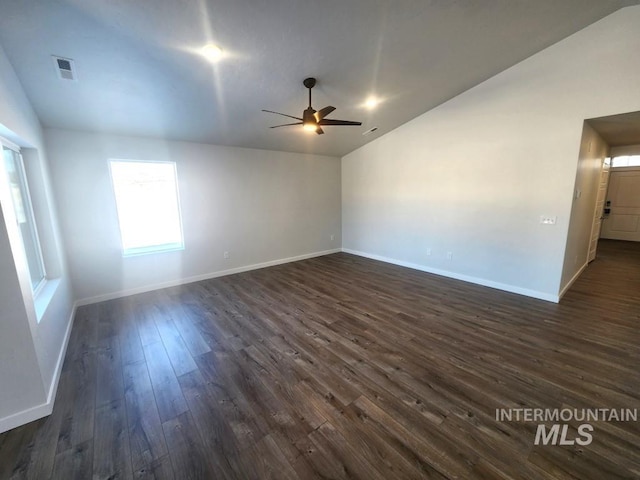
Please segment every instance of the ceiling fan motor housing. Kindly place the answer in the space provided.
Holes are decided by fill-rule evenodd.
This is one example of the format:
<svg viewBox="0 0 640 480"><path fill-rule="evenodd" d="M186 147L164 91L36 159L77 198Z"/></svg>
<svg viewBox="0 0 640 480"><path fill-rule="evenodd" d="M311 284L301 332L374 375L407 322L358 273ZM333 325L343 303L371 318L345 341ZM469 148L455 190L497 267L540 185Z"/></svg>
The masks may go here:
<svg viewBox="0 0 640 480"><path fill-rule="evenodd" d="M305 109L303 113L303 124L317 124L317 121L314 115L316 112L313 108L309 107L309 108Z"/></svg>

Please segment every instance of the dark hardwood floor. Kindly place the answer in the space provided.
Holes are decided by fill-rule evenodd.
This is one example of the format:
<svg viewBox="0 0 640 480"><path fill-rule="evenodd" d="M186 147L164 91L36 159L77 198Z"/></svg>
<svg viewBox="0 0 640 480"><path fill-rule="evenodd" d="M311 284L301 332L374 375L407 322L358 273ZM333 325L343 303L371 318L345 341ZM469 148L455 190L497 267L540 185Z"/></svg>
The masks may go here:
<svg viewBox="0 0 640 480"><path fill-rule="evenodd" d="M496 421L497 408L640 408L640 244L602 240L599 255L558 305L343 254L336 254L82 307L78 309L52 416L0 435L0 478L113 479L297 479L595 479L640 478L640 428L638 422L594 422L593 441L590 445L534 445L537 422ZM574 433L580 422L572 421L569 430Z"/></svg>

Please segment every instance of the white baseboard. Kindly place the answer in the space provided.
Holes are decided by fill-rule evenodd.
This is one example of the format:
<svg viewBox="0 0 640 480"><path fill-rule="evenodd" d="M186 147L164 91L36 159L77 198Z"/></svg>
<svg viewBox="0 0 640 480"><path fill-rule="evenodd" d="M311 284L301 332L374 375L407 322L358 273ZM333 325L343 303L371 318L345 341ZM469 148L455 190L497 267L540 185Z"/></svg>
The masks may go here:
<svg viewBox="0 0 640 480"><path fill-rule="evenodd" d="M219 277L273 266L341 252L340 248L327 250L291 257L273 260L265 262L223 270L195 276L187 277L167 282L148 285L131 289L117 291L106 294L81 299L76 302L76 306L81 306L147 292L164 288L187 284L195 282Z"/></svg>
<svg viewBox="0 0 640 480"><path fill-rule="evenodd" d="M47 416L52 413L60 377L65 358L75 316L77 305L77 301L73 306L68 322L63 341L62 347L59 353L54 373L49 389L46 402L41 404L0 419L0 433L4 432Z"/></svg>
<svg viewBox="0 0 640 480"><path fill-rule="evenodd" d="M66 355L66 353L72 330L74 322L76 309L77 309L77 301L73 305L65 334L62 347L59 353L54 372L54 375L49 390L47 398L47 403L53 404L57 391L60 378Z"/></svg>
<svg viewBox="0 0 640 480"><path fill-rule="evenodd" d="M558 298L562 298L564 295L566 293L588 266L588 262L586 262L569 281L561 290Z"/></svg>
<svg viewBox="0 0 640 480"><path fill-rule="evenodd" d="M403 261L387 257L345 248L342 248L343 252L352 254L372 259L437 275L455 279L488 287L555 303L559 302L560 296L556 295L506 284L485 279L434 268L410 262Z"/></svg>
<svg viewBox="0 0 640 480"><path fill-rule="evenodd" d="M0 433L5 432L39 419L49 415L52 413L53 403L47 402L40 405L21 411L0 419Z"/></svg>

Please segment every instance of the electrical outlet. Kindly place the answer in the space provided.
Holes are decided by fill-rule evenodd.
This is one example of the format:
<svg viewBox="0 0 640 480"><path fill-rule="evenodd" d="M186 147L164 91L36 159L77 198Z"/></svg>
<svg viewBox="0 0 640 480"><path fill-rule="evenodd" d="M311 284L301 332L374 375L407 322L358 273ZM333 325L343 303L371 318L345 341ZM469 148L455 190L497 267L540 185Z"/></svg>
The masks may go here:
<svg viewBox="0 0 640 480"><path fill-rule="evenodd" d="M432 253L430 248L429 248L427 249L426 250L426 254L427 256L431 256Z"/></svg>
<svg viewBox="0 0 640 480"><path fill-rule="evenodd" d="M334 241L335 236L333 235L335 234L331 234L330 236L330 240L333 241Z"/></svg>
<svg viewBox="0 0 640 480"><path fill-rule="evenodd" d="M449 251L446 256L447 258L447 260L452 260L452 257L453 255L451 251Z"/></svg>
<svg viewBox="0 0 640 480"><path fill-rule="evenodd" d="M224 259L229 259L230 255L228 251L224 251L223 255Z"/></svg>

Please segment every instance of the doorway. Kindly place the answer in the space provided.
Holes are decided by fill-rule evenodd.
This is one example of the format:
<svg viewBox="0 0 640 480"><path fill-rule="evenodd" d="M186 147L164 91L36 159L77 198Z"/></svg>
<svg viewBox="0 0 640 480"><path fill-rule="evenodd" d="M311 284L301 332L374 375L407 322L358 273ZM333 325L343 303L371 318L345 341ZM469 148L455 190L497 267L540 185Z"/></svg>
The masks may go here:
<svg viewBox="0 0 640 480"><path fill-rule="evenodd" d="M624 171L606 163L614 157L636 155L640 155L640 112L631 112L622 114L585 120L581 139L572 206L560 285L560 298L587 267L589 263L598 259L598 245L601 238L623 238L617 242L632 241L640 241L640 223L640 168L634 168L632 173L619 176L611 190L607 188L614 170ZM607 193L610 190L616 197L610 199ZM629 200L630 196L639 200ZM637 193L637 197L633 197L633 192Z"/></svg>
<svg viewBox="0 0 640 480"><path fill-rule="evenodd" d="M640 112L631 112L622 114L590 119L586 121L608 145L611 164L607 194L605 202L601 209L602 227L598 238L640 242ZM590 248L589 257L591 261L592 252ZM593 252L595 258L597 253Z"/></svg>

